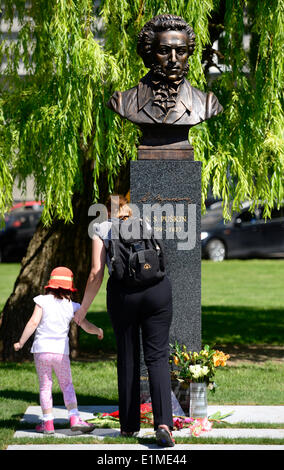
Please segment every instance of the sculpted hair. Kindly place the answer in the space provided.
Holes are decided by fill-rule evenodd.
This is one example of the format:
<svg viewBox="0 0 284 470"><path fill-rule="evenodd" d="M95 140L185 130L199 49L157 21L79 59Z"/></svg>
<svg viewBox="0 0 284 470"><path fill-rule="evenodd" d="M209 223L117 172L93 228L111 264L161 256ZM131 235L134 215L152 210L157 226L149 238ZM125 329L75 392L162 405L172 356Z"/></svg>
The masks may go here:
<svg viewBox="0 0 284 470"><path fill-rule="evenodd" d="M195 35L193 29L186 23L184 19L178 16L167 14L163 15L158 15L153 18L145 24L138 36L137 48L137 52L141 57L146 67L150 68L152 66L153 60L152 48L155 38L156 33L164 31L171 30L185 31L188 37L189 55L193 54L195 47Z"/></svg>

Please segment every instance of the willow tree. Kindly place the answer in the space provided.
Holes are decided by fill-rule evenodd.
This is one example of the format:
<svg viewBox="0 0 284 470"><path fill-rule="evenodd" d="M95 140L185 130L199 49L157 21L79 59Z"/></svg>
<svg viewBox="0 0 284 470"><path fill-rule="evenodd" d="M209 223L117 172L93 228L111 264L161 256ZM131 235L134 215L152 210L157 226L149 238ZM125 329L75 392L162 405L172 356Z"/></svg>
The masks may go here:
<svg viewBox="0 0 284 470"><path fill-rule="evenodd" d="M126 158L121 154L114 155L108 149L113 146L112 138L107 138L108 127L112 127L112 116L105 106L106 91L113 80L118 80L118 68L114 57L104 51L94 34L96 26L91 0L69 1L35 1L27 2L20 0L14 2L2 1L3 14L1 19L12 26L16 15L19 26L18 39L1 43L1 58L4 65L0 103L1 162L0 166L1 212L7 210L11 204L12 187L15 176L19 177L20 184L24 185L27 176L32 175L35 182L35 192L37 199L44 200L44 209L41 222L22 262L21 269L12 293L4 308L1 328L4 348L4 359L13 358L12 343L22 329L33 308L33 295L42 290L52 268L57 265L66 265L74 271L79 291L82 295L90 267L90 240L88 236L88 207L99 197L104 198L113 187ZM72 354L77 350L77 327L72 327ZM18 72L21 63L25 69L26 74L22 78ZM21 355L27 358L30 344L28 343Z"/></svg>
<svg viewBox="0 0 284 470"><path fill-rule="evenodd" d="M118 188L127 191L128 162L135 158L139 132L135 126L122 120L105 106L113 90L124 90L136 84L146 71L136 51L136 37L144 23L156 14L169 13L182 16L194 29L196 36L196 50L191 58L188 78L193 85L205 90L212 89L224 107L224 112L216 118L193 128L188 135L194 146L196 159L202 161L202 196L204 204L209 186L215 196L223 198L225 217L245 199L264 201L268 217L273 206L283 200L283 173L284 167L283 144L283 35L284 0L205 0L131 0L102 0L98 14L103 22L103 41L96 39L96 22L92 0L70 1L39 0L27 2L2 0L3 14L1 19L11 23L17 12L20 28L17 40L1 42L0 55L7 62L3 73L0 100L0 209L3 213L11 206L13 181L17 175L23 186L28 175L34 176L36 196L46 201L42 220L31 242L13 291L4 308L2 327L4 359L13 359L12 343L18 336L31 311L33 295L41 290L53 266L63 264L74 270L81 294L84 288L90 264L90 241L88 237L88 208L95 200L103 201L108 193ZM221 72L212 83L209 73L213 65ZM78 349L76 327L72 336L72 351ZM25 78L21 78L18 72L21 59L26 70ZM243 39L248 34L251 46L246 50ZM219 45L217 51L211 46L216 39ZM22 356L28 356L28 344Z"/></svg>

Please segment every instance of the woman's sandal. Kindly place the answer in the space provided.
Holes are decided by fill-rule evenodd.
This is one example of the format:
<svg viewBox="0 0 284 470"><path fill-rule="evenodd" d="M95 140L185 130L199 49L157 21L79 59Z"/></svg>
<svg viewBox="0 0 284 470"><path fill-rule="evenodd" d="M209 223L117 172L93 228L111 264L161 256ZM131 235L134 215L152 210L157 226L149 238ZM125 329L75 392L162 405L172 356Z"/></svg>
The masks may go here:
<svg viewBox="0 0 284 470"><path fill-rule="evenodd" d="M164 428L158 428L156 432L156 437L157 445L161 446L162 447L172 447L176 444L175 443L171 436L172 436L171 432L168 431Z"/></svg>

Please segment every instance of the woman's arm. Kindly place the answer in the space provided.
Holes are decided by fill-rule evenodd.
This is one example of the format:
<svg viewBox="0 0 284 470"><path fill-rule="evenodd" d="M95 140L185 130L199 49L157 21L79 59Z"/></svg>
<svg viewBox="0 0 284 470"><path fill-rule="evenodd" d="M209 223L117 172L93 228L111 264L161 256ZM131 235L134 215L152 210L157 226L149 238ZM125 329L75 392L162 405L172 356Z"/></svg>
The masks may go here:
<svg viewBox="0 0 284 470"><path fill-rule="evenodd" d="M42 317L42 309L43 308L38 305L36 305L34 309L34 311L30 319L26 325L19 342L15 343L14 346L15 351L22 349L22 348L26 342L34 332L38 326Z"/></svg>
<svg viewBox="0 0 284 470"><path fill-rule="evenodd" d="M98 237L94 237L92 244L92 265L90 273L88 279L83 299L79 310L77 310L74 316L74 320L79 326L84 319L91 304L98 292L101 286L103 280L106 258L106 252L105 247L103 241Z"/></svg>

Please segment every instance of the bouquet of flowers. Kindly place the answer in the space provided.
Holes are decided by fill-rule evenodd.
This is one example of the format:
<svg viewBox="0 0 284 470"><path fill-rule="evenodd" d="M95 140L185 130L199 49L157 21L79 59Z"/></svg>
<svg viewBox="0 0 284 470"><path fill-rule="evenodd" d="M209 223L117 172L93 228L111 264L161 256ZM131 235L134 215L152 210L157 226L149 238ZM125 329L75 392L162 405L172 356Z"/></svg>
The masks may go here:
<svg viewBox="0 0 284 470"><path fill-rule="evenodd" d="M215 390L216 385L213 379L216 372L216 368L220 366L224 367L230 356L221 351L212 349L207 345L199 352L188 351L185 345L180 346L176 340L174 345L171 344L172 352L170 356L170 362L172 366L172 378L176 379L181 382L206 382L210 390Z"/></svg>
<svg viewBox="0 0 284 470"><path fill-rule="evenodd" d="M219 422L231 414L232 413L228 413L222 416L220 412L216 412L215 414L209 417L201 418L193 418L182 416L173 416L173 425L175 430L180 430L184 428L189 428L189 434L195 437L199 437L203 432L209 432L212 428L214 422ZM119 410L111 413L95 413L94 418L88 420L89 423L102 424L107 421L111 420L115 421L119 424ZM154 423L153 419L152 404L150 403L140 404L140 422L152 426Z"/></svg>

